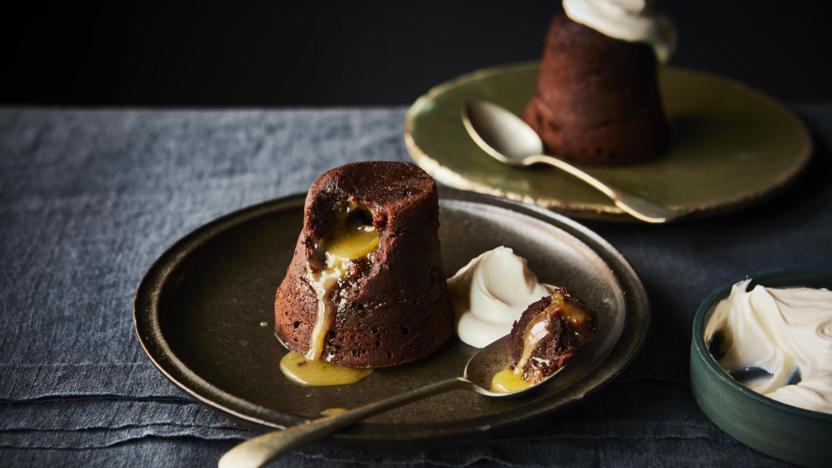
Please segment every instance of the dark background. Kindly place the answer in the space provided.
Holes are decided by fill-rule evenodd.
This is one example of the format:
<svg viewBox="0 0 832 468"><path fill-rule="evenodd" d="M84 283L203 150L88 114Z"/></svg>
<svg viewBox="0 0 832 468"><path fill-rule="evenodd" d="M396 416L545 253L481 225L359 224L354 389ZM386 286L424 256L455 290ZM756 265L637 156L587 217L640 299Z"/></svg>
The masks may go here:
<svg viewBox="0 0 832 468"><path fill-rule="evenodd" d="M162 7L146 3L95 5L70 3L57 9L39 3L22 12L5 11L0 30L4 68L0 102L21 104L117 106L293 106L398 105L410 103L430 87L456 75L482 67L538 58L548 20L560 10L560 1L466 1L456 0L407 2L389 1L327 1L274 2L256 8L231 1L220 7L187 6L172 2ZM680 43L673 64L705 70L741 80L786 101L832 102L832 48L829 43L832 2L822 0L737 2L724 0L664 1L657 3L678 25Z"/></svg>

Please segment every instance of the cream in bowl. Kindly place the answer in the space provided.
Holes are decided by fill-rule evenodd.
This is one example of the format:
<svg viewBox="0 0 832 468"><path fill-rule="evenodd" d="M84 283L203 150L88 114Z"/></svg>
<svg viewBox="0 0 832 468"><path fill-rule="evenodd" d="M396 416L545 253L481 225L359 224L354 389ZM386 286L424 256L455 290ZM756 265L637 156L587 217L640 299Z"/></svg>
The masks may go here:
<svg viewBox="0 0 832 468"><path fill-rule="evenodd" d="M717 304L705 329L705 341L721 367L733 377L751 390L783 403L812 411L832 414L832 292L827 289L802 287L773 288L757 285L748 291L750 279L734 284L728 296Z"/></svg>

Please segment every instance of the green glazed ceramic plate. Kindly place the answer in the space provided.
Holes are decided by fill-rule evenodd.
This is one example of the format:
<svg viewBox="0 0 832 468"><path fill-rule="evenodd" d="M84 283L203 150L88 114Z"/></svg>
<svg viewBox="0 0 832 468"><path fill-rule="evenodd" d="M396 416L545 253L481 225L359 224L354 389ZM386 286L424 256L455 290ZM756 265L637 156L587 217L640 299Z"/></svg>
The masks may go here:
<svg viewBox="0 0 832 468"><path fill-rule="evenodd" d="M167 377L197 399L238 418L265 427L280 428L316 418L328 407L352 408L460 374L475 349L455 338L431 356L411 364L378 370L357 384L331 387L303 387L282 376L278 363L286 351L274 336L274 293L290 262L303 219L304 193L243 209L205 225L178 241L151 266L135 295L134 318L137 335L148 356ZM332 436L341 442L450 442L525 423L575 403L615 378L637 355L646 337L649 321L647 297L639 278L621 254L596 234L576 222L544 209L468 192L445 190L440 192L440 239L446 272L454 272L479 253L504 244L529 260L529 266L546 282L566 287L596 311L599 332L559 375L525 398L490 399L468 391L451 391L381 414Z"/></svg>
<svg viewBox="0 0 832 468"><path fill-rule="evenodd" d="M775 100L738 82L700 72L668 67L661 72L660 83L665 106L673 127L673 143L669 152L652 162L628 166L588 167L588 172L611 185L659 202L672 208L701 215L734 210L765 198L791 182L808 163L812 150L810 133L797 116ZM604 197L573 178L548 167L512 168L493 160L480 150L468 136L461 122L461 110L465 102L474 99L489 100L519 114L532 96L538 69L537 63L524 63L481 70L437 86L416 101L407 112L405 123L405 140L412 159L438 181L451 187L494 195L556 209L581 217L608 219L630 219Z"/></svg>
<svg viewBox="0 0 832 468"><path fill-rule="evenodd" d="M692 392L702 411L721 429L739 441L759 451L782 460L807 466L829 466L832 459L832 415L790 406L757 393L740 384L724 371L710 353L704 338L704 331L717 304L729 295L733 282L722 287L709 296L699 308L694 319L691 347L690 370ZM751 275L751 287L759 284L769 287L781 288L796 287L832 288L832 267L806 267Z"/></svg>

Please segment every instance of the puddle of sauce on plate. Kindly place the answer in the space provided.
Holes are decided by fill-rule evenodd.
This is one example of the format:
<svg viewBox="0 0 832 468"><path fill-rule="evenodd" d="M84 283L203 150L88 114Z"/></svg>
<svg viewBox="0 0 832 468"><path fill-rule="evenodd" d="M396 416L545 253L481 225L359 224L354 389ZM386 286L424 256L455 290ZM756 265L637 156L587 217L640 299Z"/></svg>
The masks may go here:
<svg viewBox="0 0 832 468"><path fill-rule="evenodd" d="M344 408L332 407L334 408L328 408L322 411L321 412L320 414L324 416L336 416L345 413L349 411L348 409Z"/></svg>
<svg viewBox="0 0 832 468"><path fill-rule="evenodd" d="M308 386L327 386L353 384L363 379L372 373L372 369L356 369L344 367L329 363L322 360L308 360L302 355L296 352L290 351L280 360L280 369L285 376L296 383Z"/></svg>

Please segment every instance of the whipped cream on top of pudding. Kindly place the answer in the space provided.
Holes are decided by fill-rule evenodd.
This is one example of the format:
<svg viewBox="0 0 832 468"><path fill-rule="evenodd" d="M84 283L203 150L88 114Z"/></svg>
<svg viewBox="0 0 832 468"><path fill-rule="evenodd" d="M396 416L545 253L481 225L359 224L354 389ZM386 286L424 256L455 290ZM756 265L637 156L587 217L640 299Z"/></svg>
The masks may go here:
<svg viewBox="0 0 832 468"><path fill-rule="evenodd" d="M666 16L653 12L652 0L563 0L564 13L575 22L582 24L610 37L630 42L640 42L645 43L652 47L660 63L667 63L676 46L676 31L671 21Z"/></svg>
<svg viewBox="0 0 832 468"><path fill-rule="evenodd" d="M518 320L529 305L550 294L553 287L539 282L537 276L529 268L525 259L515 254L512 249L501 246L483 253L473 259L448 280L448 287L453 303L457 333L462 341L474 347L481 348L510 333L514 321Z"/></svg>
<svg viewBox="0 0 832 468"><path fill-rule="evenodd" d="M790 405L814 411L832 414L832 292L826 289L800 288L768 288L758 285L748 292L749 279L734 285L729 296L717 305L705 331L705 340L722 355L717 358L720 366L731 373L762 369L761 376L743 383L749 388L768 397Z"/></svg>

